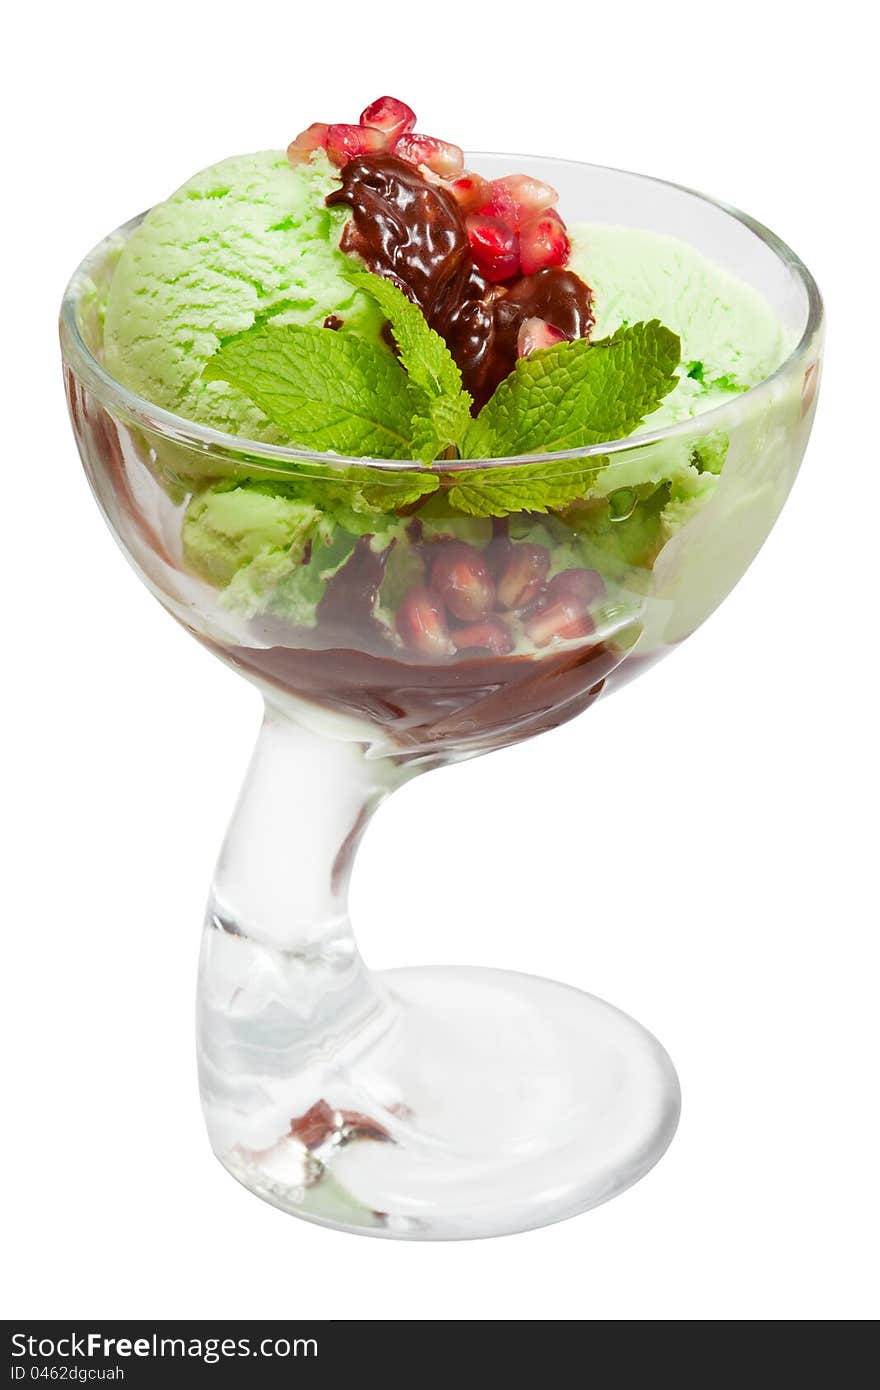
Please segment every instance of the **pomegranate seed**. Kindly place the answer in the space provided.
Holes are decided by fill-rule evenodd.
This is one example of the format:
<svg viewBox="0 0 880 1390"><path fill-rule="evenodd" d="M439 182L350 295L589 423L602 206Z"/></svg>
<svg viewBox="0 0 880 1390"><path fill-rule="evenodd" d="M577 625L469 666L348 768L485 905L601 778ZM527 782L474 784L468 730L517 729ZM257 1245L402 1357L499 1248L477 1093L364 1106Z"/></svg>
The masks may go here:
<svg viewBox="0 0 880 1390"><path fill-rule="evenodd" d="M361 113L360 124L384 131L389 143L396 141L400 136L413 130L416 122L415 113L407 104L393 97L386 95L380 97L373 102Z"/></svg>
<svg viewBox="0 0 880 1390"><path fill-rule="evenodd" d="M524 619L525 631L538 648L546 646L555 639L566 640L587 636L594 631L594 624L589 612L589 605L605 593L605 582L596 571L584 568L574 568L558 573L548 584L543 594Z"/></svg>
<svg viewBox="0 0 880 1390"><path fill-rule="evenodd" d="M538 317L534 317L526 320L521 324L517 339L517 354L519 358L526 357L536 350L546 348L565 340L565 334L553 325Z"/></svg>
<svg viewBox="0 0 880 1390"><path fill-rule="evenodd" d="M518 218L517 209L510 191L502 179L491 180L488 185L486 197L479 207L478 212L482 215L499 219L512 229L516 228Z"/></svg>
<svg viewBox="0 0 880 1390"><path fill-rule="evenodd" d="M419 173L424 180L432 186L442 188L449 193L450 190L450 184L449 180L436 173L425 164L417 165Z"/></svg>
<svg viewBox="0 0 880 1390"><path fill-rule="evenodd" d="M541 601L524 622L526 632L536 647L542 648L555 640L569 640L589 635L594 631L594 624L589 614L579 600L571 596L564 596L554 602Z"/></svg>
<svg viewBox="0 0 880 1390"><path fill-rule="evenodd" d="M395 156L415 165L424 165L434 173L446 178L454 178L463 171L464 161L463 151L457 146L429 136L412 133L405 133L394 143L392 152Z"/></svg>
<svg viewBox="0 0 880 1390"><path fill-rule="evenodd" d="M522 174L503 177L492 181L489 187L488 196L479 211L500 218L513 228L518 229L521 224L532 220L539 214L552 207L558 200L558 192L549 185Z"/></svg>
<svg viewBox="0 0 880 1390"><path fill-rule="evenodd" d="M493 284L509 279L518 274L520 267L520 261L516 234L500 220L494 217L479 214L467 217L466 222L470 247L475 262L487 280Z"/></svg>
<svg viewBox="0 0 880 1390"><path fill-rule="evenodd" d="M398 610L396 620L397 630L404 643L413 650L428 657L437 659L453 655L455 650L449 634L443 601L436 591L424 586L415 586L408 591Z"/></svg>
<svg viewBox="0 0 880 1390"><path fill-rule="evenodd" d="M311 1150L320 1148L331 1139L347 1140L351 1138L370 1138L378 1140L390 1140L389 1132L382 1124L359 1112L333 1109L325 1100L320 1099L304 1115L291 1119L289 1134Z"/></svg>
<svg viewBox="0 0 880 1390"><path fill-rule="evenodd" d="M313 151L319 148L326 148L329 125L325 123L313 123L293 140L287 148L287 158L291 165L297 165L306 162Z"/></svg>
<svg viewBox="0 0 880 1390"><path fill-rule="evenodd" d="M542 586L551 563L550 551L544 546L527 543L511 544L497 583L497 597L501 606L506 609L522 608L534 600Z"/></svg>
<svg viewBox="0 0 880 1390"><path fill-rule="evenodd" d="M530 220L540 213L554 206L558 200L558 192L550 185L526 175L519 174L504 177L495 182L502 186L513 203L517 217L516 225Z"/></svg>
<svg viewBox="0 0 880 1390"><path fill-rule="evenodd" d="M386 149L388 143L385 134L379 130L370 127L350 124L333 124L328 128L326 149L329 157L337 166L342 167L352 159L364 155L378 153Z"/></svg>
<svg viewBox="0 0 880 1390"><path fill-rule="evenodd" d="M471 172L465 172L449 184L449 190L464 213L474 212L485 202L489 189L489 183L479 175Z"/></svg>
<svg viewBox="0 0 880 1390"><path fill-rule="evenodd" d="M557 573L547 586L547 594L552 599L569 596L577 599L587 606L604 596L606 592L605 582L597 571L585 568L573 568Z"/></svg>
<svg viewBox="0 0 880 1390"><path fill-rule="evenodd" d="M458 652L477 649L489 651L493 656L506 656L513 648L512 636L506 625L498 619L491 619L485 622L456 629L453 635L453 640Z"/></svg>
<svg viewBox="0 0 880 1390"><path fill-rule="evenodd" d="M565 264L570 254L570 243L563 221L554 210L550 209L535 218L525 223L520 230L520 251L523 274L530 275L544 268Z"/></svg>
<svg viewBox="0 0 880 1390"><path fill-rule="evenodd" d="M332 1136L337 1127L338 1113L331 1108L327 1102L322 1099L313 1104L303 1115L292 1118L290 1126L290 1135L301 1142L306 1148L313 1149L318 1148Z"/></svg>
<svg viewBox="0 0 880 1390"><path fill-rule="evenodd" d="M438 553L431 566L431 584L441 597L452 614L461 621L470 622L483 618L492 606L495 593L494 585L487 565L480 551L462 542L452 542L437 547Z"/></svg>

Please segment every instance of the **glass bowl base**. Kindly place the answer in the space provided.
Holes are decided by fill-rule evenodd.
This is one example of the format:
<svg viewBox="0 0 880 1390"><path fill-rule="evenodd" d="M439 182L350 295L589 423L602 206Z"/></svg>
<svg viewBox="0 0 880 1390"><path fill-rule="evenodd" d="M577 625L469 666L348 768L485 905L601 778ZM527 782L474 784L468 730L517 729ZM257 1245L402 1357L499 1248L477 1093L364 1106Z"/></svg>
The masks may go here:
<svg viewBox="0 0 880 1390"><path fill-rule="evenodd" d="M667 1053L650 1033L613 1006L563 984L504 970L446 966L395 970L369 976L378 1002L372 1016L333 1056L308 1068L309 1106L303 1109L303 1075L293 1084L285 1106L283 1081L264 1078L260 1090L276 1116L295 1111L281 1137L264 1147L229 1142L230 1128L205 1109L216 1153L228 1170L254 1194L290 1213L329 1227L380 1237L430 1240L478 1238L517 1232L565 1219L611 1198L641 1178L660 1158L673 1136L681 1109L678 1080Z"/></svg>

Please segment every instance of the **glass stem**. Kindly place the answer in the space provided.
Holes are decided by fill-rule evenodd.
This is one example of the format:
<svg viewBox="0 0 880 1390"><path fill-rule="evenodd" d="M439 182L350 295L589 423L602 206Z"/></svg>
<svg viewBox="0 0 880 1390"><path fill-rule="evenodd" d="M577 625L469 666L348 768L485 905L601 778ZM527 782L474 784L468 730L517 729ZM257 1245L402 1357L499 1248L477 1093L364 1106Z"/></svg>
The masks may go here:
<svg viewBox="0 0 880 1390"><path fill-rule="evenodd" d="M198 1036L202 1097L215 1147L232 1139L255 1146L273 1141L301 1106L305 1111L319 1099L312 1091L314 1066L320 1058L368 1025L385 1007L385 992L364 967L351 930L346 903L354 854L374 810L391 790L412 775L386 758L371 756L368 743L324 736L294 721L288 713L268 704L254 754L219 860L206 915L199 979Z"/></svg>

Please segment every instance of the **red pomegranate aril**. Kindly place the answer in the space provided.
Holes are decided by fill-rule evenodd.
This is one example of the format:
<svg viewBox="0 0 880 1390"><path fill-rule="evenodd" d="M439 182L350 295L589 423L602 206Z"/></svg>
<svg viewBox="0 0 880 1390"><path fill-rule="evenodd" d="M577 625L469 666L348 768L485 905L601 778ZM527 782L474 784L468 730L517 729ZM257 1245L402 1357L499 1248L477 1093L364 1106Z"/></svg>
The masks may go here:
<svg viewBox="0 0 880 1390"><path fill-rule="evenodd" d="M488 196L480 210L487 214L499 217L514 229L518 229L520 225L533 219L539 214L552 207L558 200L558 192L549 185L525 175L507 176L491 181Z"/></svg>
<svg viewBox="0 0 880 1390"><path fill-rule="evenodd" d="M484 650L495 656L505 656L513 649L513 641L509 628L499 619L490 619L485 622L455 629L452 636L457 651Z"/></svg>
<svg viewBox="0 0 880 1390"><path fill-rule="evenodd" d="M496 587L497 600L502 608L509 609L523 608L535 599L542 587L551 563L550 551L544 546L528 543L510 544L505 563L498 577Z"/></svg>
<svg viewBox="0 0 880 1390"><path fill-rule="evenodd" d="M526 633L537 647L543 647L553 640L569 640L589 635L595 630L588 606L606 593L604 581L598 572L585 568L571 568L554 576L524 619Z"/></svg>
<svg viewBox="0 0 880 1390"><path fill-rule="evenodd" d="M511 193L503 179L495 179L488 184L485 197L478 209L481 215L497 218L513 230L517 228L518 212Z"/></svg>
<svg viewBox="0 0 880 1390"><path fill-rule="evenodd" d="M388 141L386 135L380 130L365 126L341 123L332 125L328 128L326 149L329 157L336 166L342 167L352 159L365 155L380 153L387 148Z"/></svg>
<svg viewBox="0 0 880 1390"><path fill-rule="evenodd" d="M485 560L479 550L463 542L439 544L430 569L430 582L454 617L464 622L473 622L483 618L494 604L495 587Z"/></svg>
<svg viewBox="0 0 880 1390"><path fill-rule="evenodd" d="M474 212L485 202L489 189L489 183L479 175L471 172L465 172L448 185L449 190L464 213Z"/></svg>
<svg viewBox="0 0 880 1390"><path fill-rule="evenodd" d="M448 179L456 178L463 170L464 166L463 150L453 144L428 136L410 132L403 135L393 144L392 153L399 158L416 165L424 165L434 173Z"/></svg>
<svg viewBox="0 0 880 1390"><path fill-rule="evenodd" d="M490 283L498 283L510 279L520 272L520 260L516 234L498 218L479 214L466 218L469 243L472 255L479 269Z"/></svg>
<svg viewBox="0 0 880 1390"><path fill-rule="evenodd" d="M291 1118L289 1135L309 1149L316 1149L326 1142L337 1129L339 1114L331 1108L327 1102L322 1099L314 1103L303 1115Z"/></svg>
<svg viewBox="0 0 880 1390"><path fill-rule="evenodd" d="M328 132L330 128L328 124L319 122L312 124L293 139L287 149L287 157L291 165L301 164L307 161L313 151L320 148L326 148Z"/></svg>
<svg viewBox="0 0 880 1390"><path fill-rule="evenodd" d="M376 99L361 113L360 124L378 129L384 132L390 144L396 141L400 136L413 130L416 122L415 112L405 103L387 94Z"/></svg>
<svg viewBox="0 0 880 1390"><path fill-rule="evenodd" d="M519 174L505 177L497 182L504 185L518 211L518 222L524 222L552 207L558 202L558 191L550 185L526 175Z"/></svg>
<svg viewBox="0 0 880 1390"><path fill-rule="evenodd" d="M520 230L520 258L524 275L531 275L542 269L565 264L571 251L570 241L564 223L557 213L551 209L523 224Z"/></svg>
<svg viewBox="0 0 880 1390"><path fill-rule="evenodd" d="M448 192L452 190L448 179L436 173L424 163L417 166L419 173L424 180L433 187L441 188Z"/></svg>
<svg viewBox="0 0 880 1390"><path fill-rule="evenodd" d="M442 599L436 591L425 586L414 586L407 593L398 609L396 620L397 631L406 646L421 655L436 659L454 655L455 648L450 638L445 609Z"/></svg>
<svg viewBox="0 0 880 1390"><path fill-rule="evenodd" d="M537 350L546 348L565 340L565 334L553 325L538 317L526 319L521 325L517 337L517 354L519 358L525 357Z"/></svg>
<svg viewBox="0 0 880 1390"><path fill-rule="evenodd" d="M552 600L564 597L574 597L587 606L605 596L606 586L602 576L595 570L578 567L559 572L547 586L547 595Z"/></svg>
<svg viewBox="0 0 880 1390"><path fill-rule="evenodd" d="M594 630L594 624L588 612L580 600L570 595L565 595L555 601L540 601L524 621L525 631L535 646L541 649L555 640L570 640L590 635Z"/></svg>

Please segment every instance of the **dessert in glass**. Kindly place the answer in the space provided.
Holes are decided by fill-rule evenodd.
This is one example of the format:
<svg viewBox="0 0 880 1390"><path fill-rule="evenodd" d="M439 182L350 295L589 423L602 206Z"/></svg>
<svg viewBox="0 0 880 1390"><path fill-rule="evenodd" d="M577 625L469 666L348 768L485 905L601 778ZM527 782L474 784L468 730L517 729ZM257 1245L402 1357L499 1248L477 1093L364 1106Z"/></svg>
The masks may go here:
<svg viewBox="0 0 880 1390"><path fill-rule="evenodd" d="M418 132L409 106L383 96L355 124L311 125L287 149L223 160L100 243L75 273L62 304L61 336L69 410L86 472L105 517L135 569L174 618L263 692L266 717L210 890L198 979L198 1062L204 1112L214 1152L240 1183L285 1211L346 1231L419 1240L506 1234L562 1219L611 1197L641 1177L665 1151L678 1122L679 1088L669 1056L646 1030L611 1005L559 983L498 969L440 967L370 972L358 953L345 906L353 858L374 810L391 791L418 773L522 740L570 719L686 639L734 586L769 533L795 477L813 421L821 351L822 305L809 271L774 235L745 215L685 188L619 171L554 159L473 154ZM443 840L432 837L424 852L443 864Z"/></svg>

